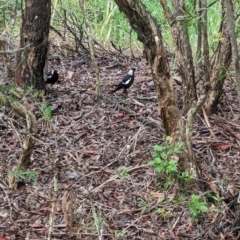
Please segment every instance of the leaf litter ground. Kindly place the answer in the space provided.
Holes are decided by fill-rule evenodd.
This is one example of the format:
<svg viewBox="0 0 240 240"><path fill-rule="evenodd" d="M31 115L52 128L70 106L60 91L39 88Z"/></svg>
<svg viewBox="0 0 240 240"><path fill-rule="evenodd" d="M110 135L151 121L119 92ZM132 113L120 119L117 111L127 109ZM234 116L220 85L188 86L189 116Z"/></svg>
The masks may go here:
<svg viewBox="0 0 240 240"><path fill-rule="evenodd" d="M4 239L47 239L49 232L49 222L53 204L55 204L55 214L52 232L52 239L228 239L239 239L237 225L233 227L237 212L236 206L239 186L239 148L240 138L239 111L236 92L231 79L227 81L217 115L209 117L211 133L202 113L198 114L194 124L193 145L198 165L201 169L202 179L197 187L191 193L216 196L219 192L218 205L215 200L209 207L209 211L205 213L195 222L191 221L187 203L189 192L181 190L174 186L167 191L158 187L161 178L155 176L153 168L146 165L152 157L152 146L163 142L166 137L162 122L149 67L143 59L138 59L130 65L118 66L111 56L98 57L102 83L100 100L96 103L94 99L95 83L95 75L89 60L84 57L70 58L60 61L53 58L49 60L60 72L60 84L48 86L48 94L43 100L29 102L30 109L39 117L39 108L44 100L52 105L53 117L51 124L38 119L38 138L33 155L34 160L30 168L38 173L37 185L27 184L15 192L7 188L7 172L16 162L21 151L22 136L24 135L24 121L5 108L1 110L0 143L1 159L0 180L0 236ZM114 94L110 93L132 65L137 67L135 82L126 95L119 91ZM58 189L54 198L54 175L56 176ZM175 89L177 97L181 96L181 88L176 84ZM182 200L177 196L182 195Z"/></svg>

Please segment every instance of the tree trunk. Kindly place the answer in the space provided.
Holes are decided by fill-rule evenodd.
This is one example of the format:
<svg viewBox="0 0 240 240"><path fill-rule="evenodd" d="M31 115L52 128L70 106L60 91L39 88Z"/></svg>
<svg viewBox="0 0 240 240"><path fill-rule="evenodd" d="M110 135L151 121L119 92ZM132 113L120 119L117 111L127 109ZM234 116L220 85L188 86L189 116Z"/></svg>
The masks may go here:
<svg viewBox="0 0 240 240"><path fill-rule="evenodd" d="M20 86L32 85L39 90L45 90L45 83L43 79L43 74L48 48L48 39L50 22L51 12L51 0L25 0L25 9L22 18L22 23L20 41L20 47L25 47L25 49L21 51L17 54L17 67L15 77L15 82Z"/></svg>
<svg viewBox="0 0 240 240"><path fill-rule="evenodd" d="M181 116L180 111L177 106L172 85L169 66L166 54L164 49L163 42L159 26L157 24L140 0L115 0L121 11L123 11L129 20L132 27L138 35L139 40L144 44L144 50L150 64L154 83L160 107L161 107L163 123L166 130L166 134L172 137L174 142L179 142L183 143L184 151L179 160L179 165L180 171L190 171L190 169L195 169L193 162L193 155L191 143L191 128L192 125L189 121L185 122ZM191 122L200 105L198 105L187 115Z"/></svg>
<svg viewBox="0 0 240 240"><path fill-rule="evenodd" d="M188 28L186 26L186 15L185 4L183 0L172 0L173 14L168 7L166 0L160 0L160 2L164 11L164 15L168 21L171 28L173 39L176 49L176 54L179 67L180 74L182 78L183 82L183 104L184 102L183 112L186 113L191 108L193 100L196 100L196 89L194 67L192 53L188 32Z"/></svg>
<svg viewBox="0 0 240 240"><path fill-rule="evenodd" d="M226 8L227 11L226 12L228 25L228 29L230 37L231 42L232 56L232 60L235 73L235 78L237 86L238 97L239 105L240 103L240 70L238 49L236 32L235 31L235 20L234 13L233 4L232 0L225 0Z"/></svg>
<svg viewBox="0 0 240 240"><path fill-rule="evenodd" d="M221 33L221 40L219 41L217 49L214 55L210 71L210 88L207 95L204 106L204 110L205 109L207 114L210 115L216 112L217 106L219 102L221 96L225 78L226 78L226 73L229 67L231 60L231 47L230 38L227 27L226 12L225 5L224 1L221 1L222 7L222 21L219 32Z"/></svg>
<svg viewBox="0 0 240 240"><path fill-rule="evenodd" d="M166 54L164 48L161 34L159 26L157 24L145 7L140 1L128 0L115 0L116 4L119 6L120 10L124 12L128 18L132 27L136 32L140 41L144 44L144 50L150 63L152 72L153 79L160 106L161 106L163 120L164 124L167 134L171 136L175 131L178 126L178 122L181 117L179 110L177 107L172 86L172 81L170 75L170 71L168 62Z"/></svg>

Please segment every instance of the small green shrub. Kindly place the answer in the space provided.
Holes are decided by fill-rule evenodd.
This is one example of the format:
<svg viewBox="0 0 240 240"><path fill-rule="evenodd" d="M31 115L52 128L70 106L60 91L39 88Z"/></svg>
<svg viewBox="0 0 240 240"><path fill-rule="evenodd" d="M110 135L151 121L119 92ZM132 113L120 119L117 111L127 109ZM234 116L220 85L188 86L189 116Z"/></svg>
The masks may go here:
<svg viewBox="0 0 240 240"><path fill-rule="evenodd" d="M191 199L187 206L191 214L191 218L193 219L197 219L200 215L201 214L203 213L201 212L206 212L208 211L208 207L207 207L205 199L202 201L200 201L199 197L193 194L191 197Z"/></svg>
<svg viewBox="0 0 240 240"><path fill-rule="evenodd" d="M177 173L177 161L173 159L178 155L176 154L178 154L182 152L182 146L171 143L171 138L167 137L165 142L161 145L157 145L153 146L154 152L153 156L153 160L149 161L147 165L154 166L156 172L159 173L163 173L170 177L170 178L174 178Z"/></svg>
<svg viewBox="0 0 240 240"><path fill-rule="evenodd" d="M128 168L124 167L118 169L117 168L116 173L120 179L124 179L129 178L130 175L129 175L127 171L128 171Z"/></svg>
<svg viewBox="0 0 240 240"><path fill-rule="evenodd" d="M154 166L156 173L161 173L163 176L164 188L166 189L170 187L173 183L176 180L181 183L185 186L193 177L190 173L186 172L183 172L179 173L178 170L178 161L177 163L178 155L183 152L183 148L181 144L172 143L172 141L171 137L167 137L163 144L153 146L154 152L153 156L153 160L149 161L147 165Z"/></svg>
<svg viewBox="0 0 240 240"><path fill-rule="evenodd" d="M10 174L19 182L29 183L33 182L35 185L37 182L37 173L34 171L28 169L25 171L22 170L18 167L16 168L12 171L10 171Z"/></svg>
<svg viewBox="0 0 240 240"><path fill-rule="evenodd" d="M122 231L116 234L116 239L123 239L128 235L128 231L124 230L125 231Z"/></svg>
<svg viewBox="0 0 240 240"><path fill-rule="evenodd" d="M140 199L139 204L138 202L138 206L141 210L141 214L144 214L149 208L146 202L144 201L146 200Z"/></svg>
<svg viewBox="0 0 240 240"><path fill-rule="evenodd" d="M43 103L40 108L41 114L42 114L42 118L43 120L48 122L52 120L52 110L51 105L50 107L47 103Z"/></svg>

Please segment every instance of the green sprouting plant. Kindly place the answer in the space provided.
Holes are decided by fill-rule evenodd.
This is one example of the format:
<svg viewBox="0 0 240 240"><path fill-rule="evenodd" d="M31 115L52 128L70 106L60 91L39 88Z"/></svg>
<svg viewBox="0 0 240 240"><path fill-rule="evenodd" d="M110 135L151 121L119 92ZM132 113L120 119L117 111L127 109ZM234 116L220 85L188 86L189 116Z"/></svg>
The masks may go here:
<svg viewBox="0 0 240 240"><path fill-rule="evenodd" d="M92 212L93 216L96 229L99 236L103 235L102 234L101 232L102 226L103 224L105 219L101 216L101 214L97 212L96 208L93 206L92 207Z"/></svg>
<svg viewBox="0 0 240 240"><path fill-rule="evenodd" d="M125 238L128 233L129 232L125 230L123 231L122 231L116 234L116 239L120 239Z"/></svg>
<svg viewBox="0 0 240 240"><path fill-rule="evenodd" d="M40 108L41 114L42 114L42 118L43 120L48 122L52 120L52 110L51 105L50 107L47 103L43 103Z"/></svg>
<svg viewBox="0 0 240 240"><path fill-rule="evenodd" d="M182 172L179 176L178 178L179 182L183 184L185 186L187 186L190 180L194 179L194 176L188 172Z"/></svg>
<svg viewBox="0 0 240 240"><path fill-rule="evenodd" d="M213 202L214 204L214 206L219 207L217 208L221 209L221 202L223 199L219 194L219 193L214 194L210 193L208 193L207 192L206 197L208 201L209 202Z"/></svg>
<svg viewBox="0 0 240 240"><path fill-rule="evenodd" d="M12 171L10 171L10 173L17 181L27 183L33 182L35 185L37 182L37 173L34 171L28 169L25 171L22 170L18 167L16 168Z"/></svg>
<svg viewBox="0 0 240 240"><path fill-rule="evenodd" d="M168 211L163 208L158 208L156 211L157 214L165 221L166 220L171 216L172 212L173 211L168 210Z"/></svg>
<svg viewBox="0 0 240 240"><path fill-rule="evenodd" d="M186 196L183 194L179 194L177 197L172 200L172 201L174 204L181 203L185 202Z"/></svg>
<svg viewBox="0 0 240 240"><path fill-rule="evenodd" d="M118 169L117 168L116 173L120 179L125 179L129 177L130 176L127 171L128 171L128 168L124 167L122 167Z"/></svg>
<svg viewBox="0 0 240 240"><path fill-rule="evenodd" d="M140 201L138 205L138 206L141 210L141 214L143 214L148 210L148 206L146 202L144 201L146 200L140 199Z"/></svg>
<svg viewBox="0 0 240 240"><path fill-rule="evenodd" d="M148 165L154 166L156 172L159 173L163 173L167 175L167 176L174 177L177 173L177 161L175 160L176 156L182 152L182 145L180 144L175 144L171 142L171 138L167 137L164 143L160 145L157 145L153 146L154 152L153 156L153 160L149 161Z"/></svg>
<svg viewBox="0 0 240 240"><path fill-rule="evenodd" d="M204 212L208 211L208 207L207 207L205 199L202 201L200 201L199 197L193 194L191 197L191 199L187 206L191 214L191 218L193 219L197 219L200 215L200 213L201 215L203 211Z"/></svg>
<svg viewBox="0 0 240 240"><path fill-rule="evenodd" d="M172 143L172 141L171 137L167 137L163 144L153 146L154 152L153 156L153 160L149 161L148 165L154 166L156 173L160 173L164 175L164 188L166 189L170 187L173 183L174 180L177 180L184 185L186 185L192 178L193 180L193 175L187 172L178 173L178 164L177 160L176 160L179 154L183 152L182 144L180 144Z"/></svg>

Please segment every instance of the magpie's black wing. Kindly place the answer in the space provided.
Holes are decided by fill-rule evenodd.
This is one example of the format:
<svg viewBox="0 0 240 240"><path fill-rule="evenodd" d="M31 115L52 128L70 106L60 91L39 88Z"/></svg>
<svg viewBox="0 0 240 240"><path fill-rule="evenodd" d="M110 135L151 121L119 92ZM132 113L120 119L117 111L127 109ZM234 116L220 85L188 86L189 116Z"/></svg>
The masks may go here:
<svg viewBox="0 0 240 240"><path fill-rule="evenodd" d="M125 85L126 84L128 84L131 79L132 76L128 75L124 76L124 77L121 82L121 83Z"/></svg>

